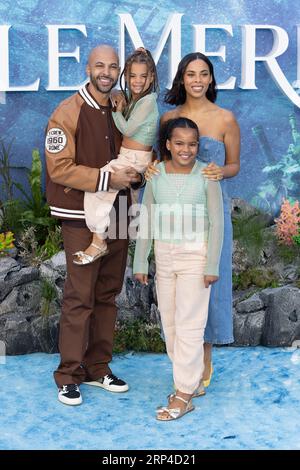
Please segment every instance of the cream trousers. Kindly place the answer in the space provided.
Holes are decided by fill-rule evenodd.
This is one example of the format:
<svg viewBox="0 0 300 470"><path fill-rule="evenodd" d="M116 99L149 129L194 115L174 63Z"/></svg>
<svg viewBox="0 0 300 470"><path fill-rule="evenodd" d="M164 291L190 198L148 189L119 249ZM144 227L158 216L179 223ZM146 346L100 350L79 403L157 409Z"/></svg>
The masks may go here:
<svg viewBox="0 0 300 470"><path fill-rule="evenodd" d="M93 193L85 192L84 199L84 206L86 223L90 231L94 233L103 234L109 225L110 221L109 215L115 200L118 191L111 188L107 191L100 191ZM120 152L117 158L112 160L108 164L101 168L102 171L109 171L113 173L117 170L130 166L134 168L139 173L144 173L149 162L151 162L152 156L152 151L148 151L134 150L121 147ZM136 191L132 191L132 196L133 202L137 202L137 198Z"/></svg>
<svg viewBox="0 0 300 470"><path fill-rule="evenodd" d="M173 365L173 376L176 389L188 394L192 394L198 386L203 374L204 366L204 356L203 343L204 331L207 321L210 287L205 289L203 272L206 264L207 248L207 242L177 244L155 241L156 279L156 284L158 300L158 307L160 312L166 343L167 353Z"/></svg>

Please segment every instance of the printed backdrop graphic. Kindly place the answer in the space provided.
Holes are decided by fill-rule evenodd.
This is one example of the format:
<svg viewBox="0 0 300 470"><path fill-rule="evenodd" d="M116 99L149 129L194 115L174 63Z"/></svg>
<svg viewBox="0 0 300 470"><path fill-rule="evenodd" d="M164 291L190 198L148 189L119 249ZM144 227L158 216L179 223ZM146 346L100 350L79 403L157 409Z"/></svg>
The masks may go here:
<svg viewBox="0 0 300 470"><path fill-rule="evenodd" d="M300 76L300 65L296 59L300 53L297 49L297 26L300 22L300 10L295 0L188 0L125 0L85 0L81 1L43 0L8 0L0 3L0 138L7 144L13 141L13 164L22 167L30 167L32 149L37 148L43 153L45 128L49 117L59 102L73 93L86 78L85 67L89 49L102 42L111 44L120 50L120 26L121 18L131 19L144 45L154 53L172 14L177 14L177 27L174 21L173 28L161 52L158 63L160 86L159 106L161 114L168 108L162 101L168 81L167 77L172 54L181 57L201 46L201 25L212 25L206 32L205 50L220 54L210 58L214 64L217 83L223 84L232 76L231 89L219 89L217 104L233 111L238 119L242 132L241 169L240 175L230 181L231 195L243 198L273 213L277 212L282 197L287 195L293 199L299 198L300 117L297 100L291 98L292 93L297 96L297 71ZM58 64L60 88L70 86L70 90L51 90L50 76L54 82L55 56ZM133 48L132 30L125 27L125 51L128 55ZM16 87L26 87L40 78L36 91L17 90ZM15 169L15 177L24 183L26 176L24 169ZM60 25L57 44L53 35L53 25ZM79 61L69 55L77 48ZM50 47L66 55L58 58ZM261 25L256 28L253 49L253 25ZM224 60L220 57L222 45ZM251 69L255 76L251 79Z"/></svg>

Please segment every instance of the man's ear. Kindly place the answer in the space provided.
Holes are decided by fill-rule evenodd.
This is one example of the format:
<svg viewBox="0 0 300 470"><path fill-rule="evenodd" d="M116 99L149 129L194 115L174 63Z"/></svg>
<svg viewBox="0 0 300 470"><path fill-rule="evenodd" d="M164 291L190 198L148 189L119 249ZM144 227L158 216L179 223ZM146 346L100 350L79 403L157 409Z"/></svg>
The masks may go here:
<svg viewBox="0 0 300 470"><path fill-rule="evenodd" d="M87 64L86 67L86 72L87 76L90 76L90 72L91 72L89 64Z"/></svg>

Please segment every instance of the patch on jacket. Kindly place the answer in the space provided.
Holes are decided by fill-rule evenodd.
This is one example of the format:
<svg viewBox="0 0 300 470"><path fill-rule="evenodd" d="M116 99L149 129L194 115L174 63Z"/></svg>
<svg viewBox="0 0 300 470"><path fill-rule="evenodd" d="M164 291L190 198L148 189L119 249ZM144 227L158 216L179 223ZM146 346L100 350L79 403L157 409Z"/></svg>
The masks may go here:
<svg viewBox="0 0 300 470"><path fill-rule="evenodd" d="M57 153L61 151L65 148L67 143L67 139L66 135L62 129L55 127L49 129L46 136L45 146L48 152L53 153Z"/></svg>

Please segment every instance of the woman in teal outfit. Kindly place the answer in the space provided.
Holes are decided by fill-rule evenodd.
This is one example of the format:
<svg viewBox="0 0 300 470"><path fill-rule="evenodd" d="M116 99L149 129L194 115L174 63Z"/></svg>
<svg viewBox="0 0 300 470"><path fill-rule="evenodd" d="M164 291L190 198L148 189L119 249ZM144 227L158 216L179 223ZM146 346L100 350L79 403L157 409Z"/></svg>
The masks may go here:
<svg viewBox="0 0 300 470"><path fill-rule="evenodd" d="M209 385L212 373L212 344L227 344L233 342L232 301L232 229L230 212L230 199L227 188L227 179L236 175L240 168L240 133L238 124L232 112L219 107L215 103L217 93L213 67L209 59L200 52L187 54L178 65L178 69L171 88L166 95L165 102L177 107L165 113L161 118L161 127L168 120L180 117L185 117L191 119L198 125L200 136L199 160L209 163L203 171L204 176L210 179L221 181L224 212L224 235L223 246L220 263L220 279L213 285L210 300L207 325L205 330L204 359L205 366L203 377L204 387ZM146 172L146 178L157 171L152 167Z"/></svg>

